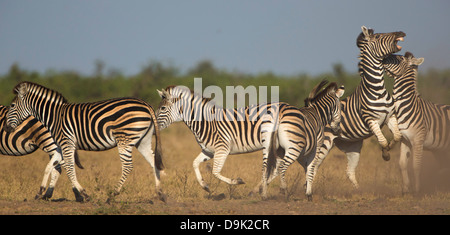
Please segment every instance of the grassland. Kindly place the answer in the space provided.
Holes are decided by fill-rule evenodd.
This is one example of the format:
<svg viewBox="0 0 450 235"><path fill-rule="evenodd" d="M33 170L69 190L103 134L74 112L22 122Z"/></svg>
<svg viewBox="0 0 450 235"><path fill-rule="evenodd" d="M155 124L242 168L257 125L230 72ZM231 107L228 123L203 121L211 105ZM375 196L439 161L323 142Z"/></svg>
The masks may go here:
<svg viewBox="0 0 450 235"><path fill-rule="evenodd" d="M0 156L0 214L154 214L158 215L175 214L222 214L226 215L265 214L434 214L450 214L450 174L440 171L433 157L427 152L423 164L422 193L418 195L402 195L401 188L402 181L398 165L398 145L391 153L391 161L385 162L381 156L381 151L373 137L365 141L357 171L357 177L361 186L359 190L354 189L345 174L347 161L345 155L337 149L333 150L322 164L313 186L314 194L313 201L309 203L304 195L304 172L298 163L290 167L287 174L289 200L279 195L279 181L275 180L269 187L269 200L261 201L260 197L248 195L261 178L261 152L229 156L222 173L230 177L241 177L246 184L235 186L230 186L216 179L210 172L212 162L202 163L201 168L204 178L209 184L212 192L208 193L201 189L196 180L191 163L201 150L190 132L183 124L177 123L162 131L165 168L165 173L162 177L162 185L168 199L166 203L159 201L155 195L153 174L150 166L137 151L133 152L134 169L126 182L122 192L112 204L105 204L109 191L113 189L121 173L117 149L101 152L92 152L80 151L80 158L85 170L77 169L77 177L93 200L84 204L75 202L70 183L64 171L60 178L51 201L35 201L34 197L37 192L48 157L45 153L39 150L31 155L20 157Z"/></svg>

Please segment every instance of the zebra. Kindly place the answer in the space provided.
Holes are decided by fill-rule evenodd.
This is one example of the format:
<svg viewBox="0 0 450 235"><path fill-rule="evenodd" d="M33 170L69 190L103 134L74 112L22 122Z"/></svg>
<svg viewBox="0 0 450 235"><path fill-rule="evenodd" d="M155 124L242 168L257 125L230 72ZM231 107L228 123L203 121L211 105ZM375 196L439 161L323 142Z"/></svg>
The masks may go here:
<svg viewBox="0 0 450 235"><path fill-rule="evenodd" d="M344 93L345 89L343 85L339 86L335 83L330 83L325 89L321 90L328 82L325 80L318 84L310 93L308 97L305 101L306 106L301 108L293 106L286 106L281 109L278 116L278 120L272 120L271 124L276 126L274 128L266 127L266 129L271 129L276 130L266 139L264 151L268 151L264 155L269 157L264 159L263 166L267 165L267 169L263 169L262 195L265 199L267 188L268 178L281 175L281 190L287 197L286 190L285 173L288 167L296 160L303 166L305 173L313 171L308 169L315 166L311 164L316 154L323 142L325 125L329 125L333 132L339 135L340 129L341 111L340 98ZM312 187L313 175L306 175L306 196L310 202L312 199ZM278 154L279 148L284 149L284 157L280 163L275 160ZM275 174L272 174L274 167L277 167Z"/></svg>
<svg viewBox="0 0 450 235"><path fill-rule="evenodd" d="M193 166L196 176L198 182L203 189L209 193L211 192L208 185L204 180L199 169L200 163L214 158L212 173L218 179L232 185L244 184L244 181L239 177L232 179L221 175L221 170L225 162L228 155L233 154L248 153L257 151L263 149L262 142L261 131L263 121L261 117L268 114L276 115L279 108L289 104L276 102L272 103L256 104L240 108L231 108L227 109L222 107L216 106L214 101L209 98L205 98L186 87L182 86L169 86L165 89L157 90L162 99L157 112L157 121L161 130L167 128L171 123L183 121L193 134L201 148L201 152L193 162Z"/></svg>
<svg viewBox="0 0 450 235"><path fill-rule="evenodd" d="M423 58L415 58L412 53L406 52L404 56L398 55L391 55L382 62L389 76L394 78L393 96L395 105L395 109L398 120L400 130L403 136L400 149L401 153L399 163L401 169L403 181L402 192L409 193L410 184L407 167L409 157L412 151L413 161L413 168L415 180L415 193L419 192L420 188L420 174L423 149L434 151L436 156L441 157L437 160L444 160L450 149L450 105L438 104L433 103L422 98L419 94L417 87L418 66L422 64L424 60Z"/></svg>
<svg viewBox="0 0 450 235"><path fill-rule="evenodd" d="M144 101L136 98L117 98L89 103L70 103L58 92L38 84L29 82L21 82L14 89L15 96L6 115L6 130L12 131L29 116L34 116L47 128L55 139L56 143L61 147L64 160L63 166L72 184L73 191L78 202L89 201L90 197L79 183L76 177L74 166L74 154L77 149L91 151L100 151L110 149L117 146L122 167L122 174L113 192L109 194L108 202L120 193L122 187L133 167L132 162L132 148L136 147L154 169L154 174L157 194L161 200L165 202L165 197L160 186L160 171L164 169L161 152L161 141L159 137L159 130L154 112L151 106ZM155 155L151 148L152 136L154 132L156 136Z"/></svg>
<svg viewBox="0 0 450 235"><path fill-rule="evenodd" d="M61 150L49 132L38 120L33 117L28 118L13 132L9 133L4 130L5 117L8 110L7 106L0 105L0 154L10 156L22 156L30 154L36 151L38 148L49 154L50 160L46 167L42 182L38 192L35 197L35 199L42 199L46 200L52 198L53 191L60 174L61 170L60 164L62 160ZM77 165L81 170L83 168L76 154L75 159ZM50 181L48 189L46 186L50 176ZM46 191L44 195L42 194Z"/></svg>
<svg viewBox="0 0 450 235"><path fill-rule="evenodd" d="M406 35L404 32L378 33L374 33L373 29L362 26L362 31L357 38L356 42L357 46L360 50L360 60L358 64L361 81L354 92L341 101L342 109L342 117L340 126L342 131L339 137L326 127L324 142L312 164L316 166L309 169L316 171L330 150L335 145L346 154L348 162L346 173L355 188L360 187L356 178L355 171L359 161L363 140L373 135L375 135L382 148L382 153L383 159L387 161L390 159L389 150L393 145L401 140L402 136L398 128L398 124L394 112L394 103L392 97L386 89L383 76L383 67L382 62L385 57L393 53L400 51L402 47L396 44L400 41L403 41ZM393 141L389 143L381 131L381 127L386 123L393 134ZM317 172L310 172L309 175L315 175Z"/></svg>

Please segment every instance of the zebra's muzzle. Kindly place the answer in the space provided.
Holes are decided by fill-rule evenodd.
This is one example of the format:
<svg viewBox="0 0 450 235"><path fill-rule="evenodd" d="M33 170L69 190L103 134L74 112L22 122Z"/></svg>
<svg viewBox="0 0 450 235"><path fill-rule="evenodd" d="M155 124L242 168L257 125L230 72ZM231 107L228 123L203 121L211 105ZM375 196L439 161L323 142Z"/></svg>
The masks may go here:
<svg viewBox="0 0 450 235"><path fill-rule="evenodd" d="M159 129L162 130L168 127L167 126L167 125L161 121L159 120L157 121Z"/></svg>
<svg viewBox="0 0 450 235"><path fill-rule="evenodd" d="M403 32L396 32L395 34L396 40L395 38L395 43L398 51L399 51L403 48L402 47L398 45L399 40L400 41L404 41L404 37L407 35Z"/></svg>
<svg viewBox="0 0 450 235"><path fill-rule="evenodd" d="M402 48L402 46L399 46L397 43L400 41L404 41L404 37L400 37L396 39L396 45L398 50L400 51Z"/></svg>
<svg viewBox="0 0 450 235"><path fill-rule="evenodd" d="M3 128L3 130L9 133L13 132L15 128L13 128L13 127L8 125L4 125Z"/></svg>

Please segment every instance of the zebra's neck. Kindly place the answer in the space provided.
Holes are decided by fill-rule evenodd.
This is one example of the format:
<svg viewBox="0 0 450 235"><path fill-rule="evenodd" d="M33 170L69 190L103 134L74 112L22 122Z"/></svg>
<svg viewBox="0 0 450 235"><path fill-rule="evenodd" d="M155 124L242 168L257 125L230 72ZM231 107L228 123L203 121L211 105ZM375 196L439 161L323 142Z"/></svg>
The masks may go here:
<svg viewBox="0 0 450 235"><path fill-rule="evenodd" d="M317 115L320 122L323 126L325 126L331 122L333 117L332 113L332 109L331 104L327 104L327 102L323 101L319 101L310 106L314 112L318 114L319 115Z"/></svg>
<svg viewBox="0 0 450 235"><path fill-rule="evenodd" d="M62 107L65 102L63 97L59 97L57 94L47 93L47 96L43 96L38 94L34 94L34 97L30 99L33 102L30 102L32 112L32 116L39 120L43 125L53 133L58 133L57 128L61 127L61 118L59 118L61 115L61 111Z"/></svg>
<svg viewBox="0 0 450 235"><path fill-rule="evenodd" d="M383 98L390 99L389 93L387 92L383 76L384 70L382 63L382 58L375 57L362 48L360 56L360 61L358 65L359 69L359 73L361 78L361 82L359 86L361 91L365 94L365 97L371 100L377 100Z"/></svg>
<svg viewBox="0 0 450 235"><path fill-rule="evenodd" d="M401 77L396 78L394 82L393 93L394 100L398 100L405 99L412 100L419 96L419 94L417 88L417 72L413 69L406 71Z"/></svg>
<svg viewBox="0 0 450 235"><path fill-rule="evenodd" d="M198 95L192 94L189 96L183 97L180 103L181 107L179 108L182 118L183 122L196 134L200 133L202 125L199 125L199 122L206 121L210 118L209 113L214 113L215 107L208 99L205 99Z"/></svg>

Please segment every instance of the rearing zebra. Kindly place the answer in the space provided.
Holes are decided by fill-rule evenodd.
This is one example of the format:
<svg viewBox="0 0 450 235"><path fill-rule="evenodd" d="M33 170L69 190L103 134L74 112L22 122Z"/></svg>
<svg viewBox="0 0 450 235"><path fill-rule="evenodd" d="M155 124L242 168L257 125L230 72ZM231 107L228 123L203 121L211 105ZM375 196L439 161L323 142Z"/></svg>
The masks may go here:
<svg viewBox="0 0 450 235"><path fill-rule="evenodd" d="M46 127L55 138L56 143L61 147L65 164L63 165L72 184L73 190L77 201L89 200L88 196L77 180L74 167L74 154L77 149L92 151L106 150L117 146L122 164L122 175L112 196L119 194L121 188L132 168L132 147L136 147L154 169L154 173L156 184L156 190L161 200L165 199L160 187L160 172L163 168L161 156L161 147L158 128L152 107L145 102L135 98L119 98L91 103L71 104L59 93L40 85L28 82L21 82L13 89L16 95L11 104L7 115L6 126L7 130L13 130L29 116L34 116ZM154 130L156 135L156 148L154 156L151 146L152 137Z"/></svg>
<svg viewBox="0 0 450 235"><path fill-rule="evenodd" d="M420 97L417 87L418 66L423 63L424 58L415 58L412 53L406 51L405 56L397 55L392 55L386 58L383 62L385 69L390 76L394 78L394 83L393 94L396 114L398 119L399 128L404 138L401 140L401 152L399 161L403 179L403 193L409 193L409 180L407 167L409 156L412 151L413 161L413 166L415 181L415 191L418 192L420 188L420 173L423 150L425 149L434 151L439 160L445 160L450 149L450 105L439 104L435 104Z"/></svg>
<svg viewBox="0 0 450 235"><path fill-rule="evenodd" d="M347 175L355 187L359 187L355 175L355 170L358 164L363 140L373 135L377 137L378 141L382 148L383 152L383 157L386 161L390 159L388 151L393 144L401 140L401 135L398 129L398 125L394 112L394 103L392 97L386 90L382 72L384 72L382 62L385 57L401 50L401 46L397 45L397 41L402 41L406 34L402 32L382 33L374 33L372 29L368 29L364 26L361 26L362 31L358 37L356 43L360 51L360 60L358 65L361 81L354 93L342 100L342 117L340 126L342 131L340 136L334 135L331 130L326 130L325 135L324 143L312 164L317 167L310 168L315 171L324 159L334 144L341 150L346 153L348 161L347 171ZM386 123L394 135L394 140L390 145L381 131L381 127ZM315 172L310 172L309 174L315 175Z"/></svg>
<svg viewBox="0 0 450 235"><path fill-rule="evenodd" d="M297 161L303 166L305 173L314 171L309 168L314 167L311 163L316 155L323 142L325 126L329 124L334 133L339 133L340 129L341 111L340 98L345 91L344 86L339 87L336 83L329 84L325 89L321 90L327 83L327 81L323 81L312 90L309 96L305 101L307 107L298 108L291 106L286 106L279 110L278 120L272 120L272 125L275 125L273 134L268 133L268 140L264 144L267 146L262 150L267 152L268 158L263 160L268 162L266 172L263 168L262 196L266 197L266 189L267 181L270 181L279 174L281 175L281 189L284 194L286 190L285 173L287 169L293 162ZM306 193L308 200L312 200L312 183L314 175L306 174ZM281 162L279 162L275 161L279 146L283 149L285 154ZM272 170L275 166L275 162L277 162L277 168L275 174L269 179ZM264 128L272 129L269 126Z"/></svg>
<svg viewBox="0 0 450 235"><path fill-rule="evenodd" d="M17 128L14 132L9 133L4 130L5 117L8 110L7 106L0 105L0 153L4 155L13 156L22 156L33 153L39 148L48 154L50 158L50 162L47 164L42 182L39 191L34 199L48 199L52 197L53 191L61 171L60 164L62 159L61 150L57 145L49 132L38 120L33 117L29 117L20 125ZM45 195L43 195L46 188L47 182L51 175L51 179ZM79 162L77 156L75 156L75 161L82 170L83 168Z"/></svg>

